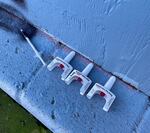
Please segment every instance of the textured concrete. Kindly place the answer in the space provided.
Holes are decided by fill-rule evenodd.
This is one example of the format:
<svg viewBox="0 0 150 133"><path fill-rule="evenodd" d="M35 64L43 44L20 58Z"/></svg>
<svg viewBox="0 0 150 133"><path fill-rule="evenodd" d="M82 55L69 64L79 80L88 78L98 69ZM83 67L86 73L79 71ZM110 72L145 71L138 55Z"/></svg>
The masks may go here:
<svg viewBox="0 0 150 133"><path fill-rule="evenodd" d="M34 75L41 65L41 64L38 59L37 60L34 56L34 54L30 47L27 43L20 40L17 36L3 30L0 30L0 85L3 90L4 88L6 92L10 94L13 98L17 98L18 96L17 94L27 85L30 80Z"/></svg>
<svg viewBox="0 0 150 133"><path fill-rule="evenodd" d="M141 120L138 128L136 129L137 133L149 133L150 131L150 125L149 127L150 123L150 108L148 108L145 112L144 116Z"/></svg>
<svg viewBox="0 0 150 133"><path fill-rule="evenodd" d="M60 38L74 48L87 56L91 57L97 63L107 70L122 78L129 83L130 83L138 88L148 95L150 95L150 81L149 76L150 72L149 65L149 56L150 58L149 49L150 49L149 42L149 34L150 32L148 27L150 26L149 12L150 0L87 0L73 1L68 0L64 1L56 0L52 1L46 0L33 0L31 1L27 1L27 9L21 8L19 9L31 20L36 24L47 29L51 33ZM5 1L9 2L11 1L5 0Z"/></svg>
<svg viewBox="0 0 150 133"><path fill-rule="evenodd" d="M34 79L29 85L27 89L22 93L21 100L21 104L25 106L29 110L36 116L38 116L43 123L48 126L51 130L57 133L64 133L62 132L69 133L101 133L99 132L107 133L111 133L113 130L113 133L130 133L138 123L143 114L144 111L147 105L147 101L148 101L147 97L140 93L125 85L121 81L117 81L114 87L114 92L117 98L112 107L109 113L104 112L102 109L105 100L97 96L91 100L89 100L84 96L79 95L79 89L80 87L78 83L74 83L69 86L67 86L64 82L60 80L60 72L58 71L49 72L46 68L42 68L38 73Z"/></svg>
<svg viewBox="0 0 150 133"><path fill-rule="evenodd" d="M6 65L6 68L1 65L1 71L5 71L0 77L1 82L0 87L10 95L14 99L24 107L30 112L38 119L45 124L48 128L57 133L73 133L77 132L86 133L92 132L93 133L102 132L109 133L113 130L115 132L119 132L123 133L132 132L135 127L139 122L144 113L147 106L148 100L147 96L118 80L112 90L117 98L112 107L109 113L104 112L102 109L105 100L97 96L91 100L88 100L85 96L81 96L79 93L80 84L76 82L68 86L64 82L60 80L60 76L61 72L57 69L50 73L45 67L41 67L41 65L38 60L34 58L34 54L28 45L22 41L16 36L10 33L1 30L1 35L4 35L1 39L1 57L6 57L5 60L1 60L1 64ZM103 85L108 79L109 75L103 71L95 68L90 75L94 82L99 82ZM64 51L53 47L55 46L49 43L47 47L44 46L42 51L47 51L47 48L54 49L49 51L49 56L53 55L63 57L64 55ZM82 70L86 64L86 63L76 57L72 62L73 67L79 70ZM35 37L32 41L37 45L39 41ZM44 59L48 59L46 52L43 52ZM9 42L7 45L6 42L9 38ZM50 62L51 58L47 61ZM3 55L7 54L7 56ZM16 58L9 58L14 57Z"/></svg>
<svg viewBox="0 0 150 133"><path fill-rule="evenodd" d="M141 118L146 124L147 118L145 114L148 104L148 97L143 93L150 94L149 85L149 65L148 61L149 55L148 20L147 14L149 13L149 1L147 0L139 1L141 0L133 1L127 0L101 1L91 0L87 1L83 0L79 1L57 1L39 0L38 2L35 0L27 1L27 9L20 9L26 16L35 23L43 27L47 28L49 32L57 36L74 48L79 51L95 60L95 62L101 65L107 70L120 76L137 87L137 89L131 87L118 79L112 90L117 97L109 113L105 113L102 109L105 100L97 96L91 100L89 100L84 96L80 96L79 91L80 86L77 82L68 86L60 80L60 71L56 70L50 73L45 67L42 67L38 59L34 57L34 53L33 52L26 42L21 41L17 35L0 30L1 41L0 50L0 87L19 103L34 115L38 119L45 124L48 128L57 133L61 133L65 132L70 133L74 133L78 132L85 133L96 133L101 132L108 133L112 132L119 133L128 133L142 129L141 122ZM64 57L68 52L64 47L59 47L37 35L33 40L32 40L44 58L47 63L51 61L53 57L57 56ZM101 69L94 68L89 77L95 82L103 84L107 81L110 75ZM75 69L82 70L88 62L85 62L81 57L77 56L71 63ZM11 2L8 0L3 0L9 3ZM143 92L137 90L139 89L143 91Z"/></svg>

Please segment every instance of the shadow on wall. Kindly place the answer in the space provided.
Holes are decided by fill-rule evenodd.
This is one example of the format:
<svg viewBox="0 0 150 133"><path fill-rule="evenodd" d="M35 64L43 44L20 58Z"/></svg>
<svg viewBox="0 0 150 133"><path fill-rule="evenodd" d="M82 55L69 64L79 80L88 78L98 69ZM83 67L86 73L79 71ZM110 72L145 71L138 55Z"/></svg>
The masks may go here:
<svg viewBox="0 0 150 133"><path fill-rule="evenodd" d="M22 35L20 31L21 29L23 30L25 35L29 37L30 39L35 35L37 31L36 29L20 12L11 6L3 3L1 1L0 4L0 26L4 29L8 31L16 33L20 35L21 37Z"/></svg>
<svg viewBox="0 0 150 133"><path fill-rule="evenodd" d="M27 7L26 2L26 0L11 0L14 2L18 5L24 8L26 8Z"/></svg>

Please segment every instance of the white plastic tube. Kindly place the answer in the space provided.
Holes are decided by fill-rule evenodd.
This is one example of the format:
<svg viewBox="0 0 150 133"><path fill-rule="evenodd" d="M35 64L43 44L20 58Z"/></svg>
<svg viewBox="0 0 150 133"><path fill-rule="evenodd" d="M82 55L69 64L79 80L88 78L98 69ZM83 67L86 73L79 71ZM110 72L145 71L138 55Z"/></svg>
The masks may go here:
<svg viewBox="0 0 150 133"><path fill-rule="evenodd" d="M116 77L115 76L111 76L104 86L105 89L110 90L111 90L111 89L114 84L116 80Z"/></svg>
<svg viewBox="0 0 150 133"><path fill-rule="evenodd" d="M89 63L91 64L88 64L84 70L82 72L83 75L86 76L88 75L94 66L93 63Z"/></svg>
<svg viewBox="0 0 150 133"><path fill-rule="evenodd" d="M43 60L40 54L30 40L23 32L22 28L21 30L20 30L23 35L24 36L26 40L29 44L35 53L36 55L40 60L45 67L46 64L44 60Z"/></svg>
<svg viewBox="0 0 150 133"><path fill-rule="evenodd" d="M75 53L76 52L72 51L64 58L64 62L65 61L68 63L72 60L75 55Z"/></svg>

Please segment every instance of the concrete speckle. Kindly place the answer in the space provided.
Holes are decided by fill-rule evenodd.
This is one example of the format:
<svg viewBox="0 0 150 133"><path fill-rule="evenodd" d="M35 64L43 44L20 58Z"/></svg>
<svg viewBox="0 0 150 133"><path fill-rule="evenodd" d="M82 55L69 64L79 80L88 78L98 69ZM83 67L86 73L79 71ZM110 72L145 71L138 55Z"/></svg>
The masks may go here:
<svg viewBox="0 0 150 133"><path fill-rule="evenodd" d="M20 10L34 23L46 28L49 32L62 39L69 45L92 59L108 71L115 74L138 88L140 91L134 89L130 86L118 79L112 90L117 97L109 113L105 113L102 108L105 102L103 98L96 96L91 100L88 100L85 96L81 96L79 93L80 83L74 82L69 86L59 79L61 71L57 70L50 72L44 67L42 67L38 59L34 57L34 53L28 45L17 38L18 36L5 31L1 31L0 60L0 86L12 97L29 111L50 129L57 133L82 133L84 130L84 133L97 133L102 132L106 133L117 132L121 133L136 132L135 127L142 133L143 127L142 123L148 123L147 116L144 111L149 112L146 108L149 101L147 95L150 95L149 75L150 73L149 68L149 27L149 8L150 2L147 0L139 0L135 1L127 0L89 0L71 1L67 0L62 2L57 0L54 1L44 0L33 0L28 2L28 11ZM44 60L48 63L56 56L64 57L66 53L65 49L61 43L59 43L61 48L57 47L51 42L39 37L37 38L33 38L32 41L41 53ZM93 85L96 82L103 84L108 80L109 74L104 73L104 71L98 71L94 69L89 76L93 81ZM82 70L85 66L84 62L82 62L78 56L71 63L75 69ZM9 0L3 0L7 2Z"/></svg>
<svg viewBox="0 0 150 133"><path fill-rule="evenodd" d="M55 120L56 119L55 112L53 109L51 112L51 119Z"/></svg>
<svg viewBox="0 0 150 133"><path fill-rule="evenodd" d="M20 90L24 88L24 83L22 82L15 82L14 84L16 88Z"/></svg>
<svg viewBox="0 0 150 133"><path fill-rule="evenodd" d="M54 96L51 101L51 104L54 105L55 103L56 102Z"/></svg>
<svg viewBox="0 0 150 133"><path fill-rule="evenodd" d="M118 81L114 87L114 93L116 94L117 98L111 109L109 113L105 113L102 109L104 104L104 100L98 96L96 96L91 100L89 100L85 97L80 95L79 92L80 85L75 83L68 86L62 81L60 81L60 72L56 74L57 71L49 72L46 68L42 68L31 82L26 91L22 96L22 102L28 100L28 106L34 106L38 111L42 111L42 114L46 117L47 113L51 115L51 119L48 120L50 124L53 119L59 125L61 125L61 129L65 130L66 133L69 129L69 133L76 132L74 131L80 132L84 131L86 133L92 132L95 133L99 132L103 129L106 133L110 133L113 129L114 132L131 132L136 122L139 120L143 113L145 108L147 105L148 101L147 97L140 93L123 85L122 81ZM56 101L55 106L48 101L51 99L53 99L54 96ZM55 129L57 124L55 125L48 124L48 127ZM44 99L38 96L41 92L45 95ZM44 118L40 118L42 122L45 123ZM108 129L106 125L110 125ZM58 133L60 131L55 131ZM136 112L135 110L136 107ZM56 116L57 113L57 118Z"/></svg>

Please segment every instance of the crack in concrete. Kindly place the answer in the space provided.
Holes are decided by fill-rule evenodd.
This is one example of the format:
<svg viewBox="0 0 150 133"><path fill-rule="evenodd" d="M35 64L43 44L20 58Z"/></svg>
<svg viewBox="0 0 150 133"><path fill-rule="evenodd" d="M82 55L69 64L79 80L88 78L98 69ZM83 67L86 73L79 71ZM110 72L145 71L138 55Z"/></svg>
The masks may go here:
<svg viewBox="0 0 150 133"><path fill-rule="evenodd" d="M132 70L133 69L138 60L142 55L143 51L150 45L146 44L146 46L145 44L141 50L140 48L140 51L136 54L134 58L135 58L135 60L133 64L129 67L126 73L127 76L131 69Z"/></svg>
<svg viewBox="0 0 150 133"><path fill-rule="evenodd" d="M141 123L142 123L144 119L143 120L144 116L148 110L150 106L150 98L148 98L148 102L147 105L146 105L144 110L139 120L135 122L138 122L136 123L135 124L135 125L133 129L132 128L132 133L138 133L138 128L139 128Z"/></svg>

